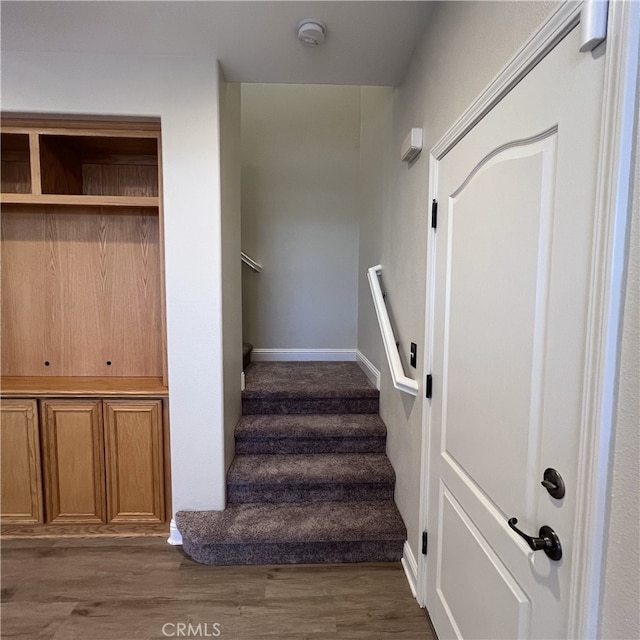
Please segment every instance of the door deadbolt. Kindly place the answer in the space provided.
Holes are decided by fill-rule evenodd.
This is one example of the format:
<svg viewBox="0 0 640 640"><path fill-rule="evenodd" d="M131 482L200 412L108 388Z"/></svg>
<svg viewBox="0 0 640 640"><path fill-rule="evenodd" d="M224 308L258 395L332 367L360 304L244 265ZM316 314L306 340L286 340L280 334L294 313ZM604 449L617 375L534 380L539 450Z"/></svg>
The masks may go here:
<svg viewBox="0 0 640 640"><path fill-rule="evenodd" d="M544 471L543 480L540 484L545 488L552 497L559 500L565 496L565 484L560 474L553 468L548 468Z"/></svg>

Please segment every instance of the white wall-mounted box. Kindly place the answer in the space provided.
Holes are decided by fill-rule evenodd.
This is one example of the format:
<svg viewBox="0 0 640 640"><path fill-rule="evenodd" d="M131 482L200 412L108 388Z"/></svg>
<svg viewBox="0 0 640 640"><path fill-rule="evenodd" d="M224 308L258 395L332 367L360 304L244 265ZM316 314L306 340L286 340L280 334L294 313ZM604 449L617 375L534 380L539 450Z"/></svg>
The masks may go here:
<svg viewBox="0 0 640 640"><path fill-rule="evenodd" d="M423 144L423 128L412 128L402 144L401 151L401 161L411 162L421 153Z"/></svg>

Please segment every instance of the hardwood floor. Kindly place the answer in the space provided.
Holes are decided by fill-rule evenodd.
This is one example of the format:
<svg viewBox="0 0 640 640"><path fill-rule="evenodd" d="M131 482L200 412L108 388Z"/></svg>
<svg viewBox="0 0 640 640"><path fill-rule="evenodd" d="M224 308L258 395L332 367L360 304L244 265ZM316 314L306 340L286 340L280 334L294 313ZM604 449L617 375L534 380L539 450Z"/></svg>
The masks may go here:
<svg viewBox="0 0 640 640"><path fill-rule="evenodd" d="M285 640L434 640L424 614L413 599L400 563L324 565L293 565L254 567L208 567L194 563L161 539L70 538L66 539L7 540L2 542L2 638L37 640L153 640L171 637L217 637L228 640L280 639Z"/></svg>

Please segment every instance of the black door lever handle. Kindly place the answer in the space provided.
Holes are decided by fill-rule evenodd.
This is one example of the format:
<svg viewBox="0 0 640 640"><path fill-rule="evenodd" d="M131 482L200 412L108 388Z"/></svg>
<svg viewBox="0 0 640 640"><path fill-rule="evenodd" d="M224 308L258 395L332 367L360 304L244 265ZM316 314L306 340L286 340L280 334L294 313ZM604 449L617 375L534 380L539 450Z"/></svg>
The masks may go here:
<svg viewBox="0 0 640 640"><path fill-rule="evenodd" d="M562 558L562 550L560 541L556 533L551 527L544 525L539 529L539 537L531 537L516 527L518 522L517 518L509 518L508 523L509 527L525 540L531 549L535 551L539 550L543 550L547 556L553 560L557 561Z"/></svg>

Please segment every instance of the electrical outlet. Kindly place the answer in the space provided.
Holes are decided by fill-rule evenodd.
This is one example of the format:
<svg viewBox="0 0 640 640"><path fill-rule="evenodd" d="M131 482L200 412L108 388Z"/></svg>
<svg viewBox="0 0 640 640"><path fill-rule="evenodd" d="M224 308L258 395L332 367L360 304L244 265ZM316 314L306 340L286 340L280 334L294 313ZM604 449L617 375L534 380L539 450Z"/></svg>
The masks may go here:
<svg viewBox="0 0 640 640"><path fill-rule="evenodd" d="M410 354L410 363L411 367L416 368L417 364L417 347L416 343L411 343Z"/></svg>

